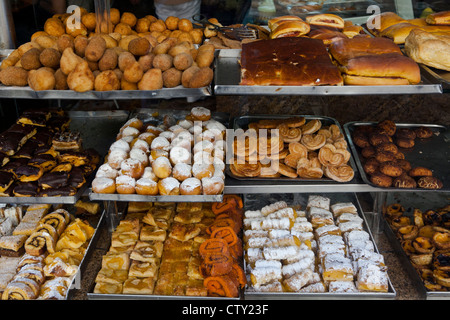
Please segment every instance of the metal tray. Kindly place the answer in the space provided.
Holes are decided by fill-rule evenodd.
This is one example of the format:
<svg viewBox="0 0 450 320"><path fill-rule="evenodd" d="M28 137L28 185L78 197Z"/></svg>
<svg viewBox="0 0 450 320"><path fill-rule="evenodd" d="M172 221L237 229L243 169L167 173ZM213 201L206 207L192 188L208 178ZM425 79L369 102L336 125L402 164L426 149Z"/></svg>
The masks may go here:
<svg viewBox="0 0 450 320"><path fill-rule="evenodd" d="M172 196L158 195L152 196L133 194L101 194L93 192L91 188L89 191L89 197L91 200L112 201L137 202L219 202L223 200L223 194L217 195L176 195ZM159 109L143 108L141 109L137 109L130 114L129 118L136 117L140 119L146 124L150 124L157 125L162 122L163 116L168 116L172 117L176 120L184 119L190 112L190 110L178 110L175 112L169 109ZM211 118L220 122L228 128L230 116L228 113L212 112ZM113 140L103 145L106 153L114 139ZM117 129L109 136L114 137L117 135L118 129Z"/></svg>
<svg viewBox="0 0 450 320"><path fill-rule="evenodd" d="M378 95L383 94L419 94L442 93L442 86L438 81L424 77L421 83L416 85L392 85L370 86L250 86L240 85L241 71L239 61L241 54L241 49L227 49L220 51L217 58L214 63L215 64L214 83L214 91L215 95L307 95L369 95L374 94Z"/></svg>
<svg viewBox="0 0 450 320"><path fill-rule="evenodd" d="M248 124L259 120L268 119L286 119L292 117L304 117L307 121L315 119L322 121L322 126L328 126L332 124L337 125L344 136L344 132L341 127L339 123L336 119L329 117L322 116L304 115L250 115L248 116L243 116L235 118L233 122L233 129L242 129L246 130L248 128ZM338 182L324 176L323 178L317 179L295 178L284 177L276 178L257 178L259 177L249 178L239 177L232 174L229 168L229 165L226 165L226 171L227 175L237 180L246 181L266 181L281 182L286 181L303 182L329 183L340 184L347 184ZM356 176L357 172L357 168L352 156L351 155L349 162L354 171ZM355 183L355 177L350 181L346 183L348 184Z"/></svg>
<svg viewBox="0 0 450 320"><path fill-rule="evenodd" d="M386 208L389 204L400 203L405 209L405 215L412 216L414 208L418 208L424 212L430 209L436 209L449 204L450 200L448 194L442 193L424 193L418 192L414 193L388 192L386 198L384 205ZM407 255L401 246L400 242L397 238L389 223L382 217L382 226L387 237L401 261L407 272L423 299L432 300L450 299L450 291L431 291L426 288L420 276L411 263Z"/></svg>
<svg viewBox="0 0 450 320"><path fill-rule="evenodd" d="M396 293L389 277L388 281L389 287L387 293L377 292L340 293L294 293L284 292L280 293L270 292L260 292L252 291L246 287L244 294L244 299L253 299L276 300L280 299L285 300L291 299L314 300L327 300L338 299L336 300L349 299L353 300L360 299L368 299L372 300L379 299L395 299ZM302 208L306 208L308 198L310 194L306 193L296 193L292 194L270 194L244 195L244 206L245 210L259 210L264 206L277 201L285 201L290 205L301 205ZM375 248L375 252L379 253L377 246L364 213L362 209L356 193L325 193L321 194L317 194L330 198L331 203L344 202L351 202L357 207L359 216L363 219L363 224L364 228L369 234Z"/></svg>
<svg viewBox="0 0 450 320"><path fill-rule="evenodd" d="M99 100L114 99L118 100L141 99L166 99L192 97L194 98L210 96L212 95L212 89L211 85L200 88L186 88L181 85L173 88L165 88L157 90L124 90L98 91L78 92L71 90L51 90L35 91L29 87L7 86L0 84L0 98L42 99L72 99L95 100ZM8 56L13 50L0 50L0 58Z"/></svg>
<svg viewBox="0 0 450 320"><path fill-rule="evenodd" d="M434 171L434 176L438 177L443 183L443 189L405 188L382 188L372 183L363 168L362 159L359 152L359 148L353 143L352 136L355 127L363 125L376 125L376 122L349 122L344 125L344 130L348 140L360 174L364 182L369 185L391 192L392 191L421 191L444 192L450 190L450 132L446 126L433 124L416 124L396 123L397 128L412 128L424 126L430 128L435 133L432 138L423 140L416 139L414 147L410 150L403 150L407 160L409 160L413 166L421 166L429 168Z"/></svg>
<svg viewBox="0 0 450 320"><path fill-rule="evenodd" d="M421 68L426 72L438 82L441 83L442 87L444 93L450 92L450 71L442 70L434 68L421 64L420 63Z"/></svg>
<svg viewBox="0 0 450 320"><path fill-rule="evenodd" d="M83 142L84 149L93 148L102 156L106 153L105 145L110 145L114 140L115 135L122 124L128 119L129 115L127 111L69 111L65 114L71 119L70 126L70 130L80 132ZM93 172L86 180L85 184L77 190L77 193L73 196L43 197L0 197L0 203L31 204L41 203L56 204L74 204L86 192L94 177Z"/></svg>

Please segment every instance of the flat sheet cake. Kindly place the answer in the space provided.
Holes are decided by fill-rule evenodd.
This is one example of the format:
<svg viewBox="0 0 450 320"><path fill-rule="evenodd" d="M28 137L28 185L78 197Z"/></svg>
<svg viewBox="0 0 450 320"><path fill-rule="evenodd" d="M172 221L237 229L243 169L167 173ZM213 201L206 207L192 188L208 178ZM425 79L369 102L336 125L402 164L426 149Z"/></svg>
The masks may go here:
<svg viewBox="0 0 450 320"><path fill-rule="evenodd" d="M343 85L343 80L339 70L332 62L325 46L321 40L299 37L288 37L276 39L256 41L242 45L241 58L240 62L241 66L241 85L256 85L267 86L271 85L286 86L305 86L328 85Z"/></svg>

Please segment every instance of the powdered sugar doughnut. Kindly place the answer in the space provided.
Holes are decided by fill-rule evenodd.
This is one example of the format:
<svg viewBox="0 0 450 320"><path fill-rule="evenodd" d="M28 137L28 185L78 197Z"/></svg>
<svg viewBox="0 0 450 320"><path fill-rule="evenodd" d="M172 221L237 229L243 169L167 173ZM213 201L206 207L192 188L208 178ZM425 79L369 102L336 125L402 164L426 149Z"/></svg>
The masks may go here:
<svg viewBox="0 0 450 320"><path fill-rule="evenodd" d="M140 150L142 150L148 154L150 151L150 147L148 143L145 140L137 139L131 144L132 148L142 149Z"/></svg>
<svg viewBox="0 0 450 320"><path fill-rule="evenodd" d="M183 120L178 121L178 125L184 128L184 129L188 129L192 127L194 125L193 121L187 119L183 119Z"/></svg>
<svg viewBox="0 0 450 320"><path fill-rule="evenodd" d="M218 121L212 119L208 121L207 121L203 124L206 129L209 130L216 130L220 132L224 132L227 129L225 125L224 125Z"/></svg>
<svg viewBox="0 0 450 320"><path fill-rule="evenodd" d="M178 195L180 194L179 185L180 187L180 182L176 179L172 177L168 177L158 181L158 186L159 194L162 195Z"/></svg>
<svg viewBox="0 0 450 320"><path fill-rule="evenodd" d="M141 162L145 168L149 163L149 159L146 152L141 149L137 148L132 148L130 151L129 156L131 159L135 159Z"/></svg>
<svg viewBox="0 0 450 320"><path fill-rule="evenodd" d="M198 195L202 194L202 184L200 180L194 177L192 177L185 180L181 183L179 187L181 196L182 195Z"/></svg>
<svg viewBox="0 0 450 320"><path fill-rule="evenodd" d="M97 177L93 179L92 184L92 189L94 193L110 194L115 193L116 191L115 179L113 179L105 177Z"/></svg>
<svg viewBox="0 0 450 320"><path fill-rule="evenodd" d="M223 136L222 132L216 129L206 129L202 134L202 139L204 140L208 140L212 142L214 142L217 140L223 140Z"/></svg>
<svg viewBox="0 0 450 320"><path fill-rule="evenodd" d="M202 107L193 107L191 110L191 115L194 120L205 121L209 120L211 117L211 112L209 109Z"/></svg>
<svg viewBox="0 0 450 320"><path fill-rule="evenodd" d="M141 178L145 178L150 179L156 181L160 180L158 178L153 171L152 167L145 167L144 172Z"/></svg>
<svg viewBox="0 0 450 320"><path fill-rule="evenodd" d="M114 179L119 175L118 170L112 168L108 163L103 163L98 169L96 173L96 177L103 177L107 178Z"/></svg>
<svg viewBox="0 0 450 320"><path fill-rule="evenodd" d="M225 175L223 171L219 170L215 170L213 176L214 177L219 177L223 179L223 180L225 179Z"/></svg>
<svg viewBox="0 0 450 320"><path fill-rule="evenodd" d="M186 139L185 137L181 136L176 136L171 142L171 147L180 147L184 148L190 152L192 143L191 144L191 139Z"/></svg>
<svg viewBox="0 0 450 320"><path fill-rule="evenodd" d="M216 140L213 142L214 146L214 148L216 148L224 150L226 149L226 141L222 139L220 140Z"/></svg>
<svg viewBox="0 0 450 320"><path fill-rule="evenodd" d="M203 193L205 195L217 195L222 193L224 188L224 180L220 177L216 176L210 178L206 177L201 179L202 183Z"/></svg>
<svg viewBox="0 0 450 320"><path fill-rule="evenodd" d="M205 140L203 140L196 143L193 148L193 152L194 154L198 152L202 151L206 152L211 153L214 147L213 143L211 141Z"/></svg>
<svg viewBox="0 0 450 320"><path fill-rule="evenodd" d="M186 149L182 147L172 147L172 148L169 153L169 158L173 165L175 165L178 163L185 163L190 164L191 162L191 152Z"/></svg>
<svg viewBox="0 0 450 320"><path fill-rule="evenodd" d="M208 177L212 177L214 173L214 167L212 163L194 163L192 166L192 172L193 176L200 180L203 178Z"/></svg>
<svg viewBox="0 0 450 320"><path fill-rule="evenodd" d="M135 189L137 194L144 195L157 195L159 192L158 186L157 182L151 179L147 178L141 178L136 181L136 184Z"/></svg>
<svg viewBox="0 0 450 320"><path fill-rule="evenodd" d="M128 158L128 152L122 149L116 149L118 148L111 150L107 157L107 163L114 169L119 169L122 162L123 161Z"/></svg>
<svg viewBox="0 0 450 320"><path fill-rule="evenodd" d="M140 161L136 159L128 158L121 163L120 173L123 175L126 175L136 179L141 177L144 171L144 165Z"/></svg>
<svg viewBox="0 0 450 320"><path fill-rule="evenodd" d="M196 136L200 135L201 138L201 132L202 134L203 130L202 126L195 123L190 129L189 127L189 131L193 136L194 134L194 141L196 137Z"/></svg>
<svg viewBox="0 0 450 320"><path fill-rule="evenodd" d="M174 133L175 136L179 133L183 131L188 131L185 128L177 124L177 125L172 126L168 128L169 131Z"/></svg>
<svg viewBox="0 0 450 320"><path fill-rule="evenodd" d="M172 172L172 166L169 159L165 157L157 157L152 163L152 167L153 171L158 178L162 179L166 178L170 176Z"/></svg>
<svg viewBox="0 0 450 320"><path fill-rule="evenodd" d="M149 159L150 164L152 164L154 160L155 160L160 157L164 157L168 158L169 156L169 152L161 149L153 149L155 150L151 150L150 154Z"/></svg>
<svg viewBox="0 0 450 320"><path fill-rule="evenodd" d="M148 125L145 130L145 132L150 132L154 134L156 135L154 136L157 136L164 130L160 128L152 125Z"/></svg>
<svg viewBox="0 0 450 320"><path fill-rule="evenodd" d="M225 163L222 161L216 158L214 158L213 166L214 166L215 171L222 171L222 173L225 169Z"/></svg>
<svg viewBox="0 0 450 320"><path fill-rule="evenodd" d="M129 135L131 136L127 136L121 137L120 141L121 140L123 140L130 144L135 138L136 137Z"/></svg>
<svg viewBox="0 0 450 320"><path fill-rule="evenodd" d="M138 139L144 140L148 144L150 145L153 140L156 136L156 135L150 132L143 132L145 133L141 133L138 137Z"/></svg>
<svg viewBox="0 0 450 320"><path fill-rule="evenodd" d="M168 131L164 131L160 133L159 137L163 137L167 139L170 142L175 136L174 132Z"/></svg>
<svg viewBox="0 0 450 320"><path fill-rule="evenodd" d="M116 189L117 193L122 194L133 194L135 193L135 189L136 181L135 179L127 175L120 175L115 179Z"/></svg>
<svg viewBox="0 0 450 320"><path fill-rule="evenodd" d="M137 137L140 133L140 132L137 128L131 127L127 127L122 130L121 135L122 137L129 136Z"/></svg>
<svg viewBox="0 0 450 320"><path fill-rule="evenodd" d="M172 176L178 180L179 181L183 181L188 178L192 177L192 167L190 164L182 163L177 163L173 168L172 172Z"/></svg>
<svg viewBox="0 0 450 320"><path fill-rule="evenodd" d="M129 127L133 127L139 130L140 130L143 128L143 124L142 120L141 120L137 118L131 118L121 127L120 132L122 132L125 128Z"/></svg>
<svg viewBox="0 0 450 320"><path fill-rule="evenodd" d="M194 163L198 163L209 164L213 163L213 159L212 155L208 152L204 151L201 151L194 154Z"/></svg>
<svg viewBox="0 0 450 320"><path fill-rule="evenodd" d="M215 147L212 152L212 155L214 159L215 162L217 160L215 159L221 160L223 162L225 158L225 151L223 149Z"/></svg>
<svg viewBox="0 0 450 320"><path fill-rule="evenodd" d="M151 145L151 149L160 149L165 151L169 151L170 147L170 143L167 138L158 136L152 141Z"/></svg>
<svg viewBox="0 0 450 320"><path fill-rule="evenodd" d="M117 140L111 144L109 150L117 149L121 149L128 152L130 150L130 146L128 142L122 138L122 139Z"/></svg>

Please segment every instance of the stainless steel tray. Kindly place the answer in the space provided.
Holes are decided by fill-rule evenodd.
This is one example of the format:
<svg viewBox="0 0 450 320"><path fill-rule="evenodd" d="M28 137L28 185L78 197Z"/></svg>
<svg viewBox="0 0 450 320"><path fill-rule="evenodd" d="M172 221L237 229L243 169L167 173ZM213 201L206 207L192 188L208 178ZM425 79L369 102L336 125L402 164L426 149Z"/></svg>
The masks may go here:
<svg viewBox="0 0 450 320"><path fill-rule="evenodd" d="M241 71L239 61L241 54L241 49L227 49L220 51L217 58L214 63L215 64L214 83L214 91L215 95L309 95L344 95L397 94L419 94L442 93L442 88L440 83L432 79L424 78L420 84L413 85L357 86L250 86L240 85Z"/></svg>
<svg viewBox="0 0 450 320"><path fill-rule="evenodd" d="M424 126L430 128L435 133L433 137L429 139L416 139L414 148L404 152L407 160L409 160L413 166L422 166L433 170L433 174L443 182L443 189L403 188L381 188L372 183L363 168L362 159L359 152L359 148L353 143L352 136L355 127L363 125L376 125L376 122L349 122L344 125L344 130L358 168L360 175L365 183L374 187L390 191L421 191L444 192L450 190L450 132L446 126L433 124L418 124L396 123L397 128L412 128Z"/></svg>
<svg viewBox="0 0 450 320"><path fill-rule="evenodd" d="M157 90L125 90L99 91L78 92L71 90L51 90L35 91L29 87L5 86L0 83L0 98L40 99L62 99L104 100L109 99L123 100L136 99L166 99L192 97L194 98L210 96L212 95L212 89L211 85L200 88L186 88L181 85L173 88L165 88ZM6 57L14 50L0 50L0 57Z"/></svg>
<svg viewBox="0 0 450 320"><path fill-rule="evenodd" d="M261 292L251 291L248 287L244 292L244 299L253 299L276 300L280 299L285 300L293 299L298 300L327 300L338 299L336 300L349 299L353 300L360 299L362 300L367 299L373 300L378 299L395 299L396 292L389 277L388 281L389 287L387 293L377 292L340 293L294 293L284 292L280 293L270 292ZM264 206L277 201L285 201L290 205L301 205L302 208L306 208L308 198L310 194L306 193L296 193L292 194L269 194L247 195L243 197L245 210L259 210ZM363 224L364 228L369 234L377 253L380 253L370 229L366 218L356 193L314 193L330 198L331 203L344 202L351 202L357 207L359 216L363 219Z"/></svg>
<svg viewBox="0 0 450 320"><path fill-rule="evenodd" d="M441 83L442 87L444 93L450 92L450 71L442 70L434 68L421 64L420 63L421 68L432 77L439 83Z"/></svg>
<svg viewBox="0 0 450 320"><path fill-rule="evenodd" d="M425 193L417 192L413 193L389 192L386 196L384 207L388 206L389 204L398 203L405 207L405 215L412 216L414 207L424 211L431 209L436 209L448 205L450 201L448 194L444 193ZM386 219L382 218L382 225L386 236L396 252L409 276L422 297L427 300L446 300L450 299L450 291L431 291L426 288L420 276L414 268L391 227Z"/></svg>
<svg viewBox="0 0 450 320"><path fill-rule="evenodd" d="M316 119L321 121L323 126L328 126L332 124L337 125L344 136L344 132L338 121L334 118L322 116L304 115L251 115L247 116L243 116L234 118L233 123L233 130L241 129L245 130L248 129L248 123L254 122L265 119L286 119L292 117L304 117L307 121L311 120ZM284 177L276 178L260 178L256 177L252 178L236 177L238 176L233 175L229 169L229 165L226 165L226 171L227 175L237 180L246 181L262 181L283 182L283 181L288 182L290 181L295 182L308 182L323 183L344 184L348 184L355 183L355 178L350 181L346 183L340 183L324 176L323 178L317 179L295 178ZM349 162L355 173L355 177L357 175L357 168L352 155Z"/></svg>

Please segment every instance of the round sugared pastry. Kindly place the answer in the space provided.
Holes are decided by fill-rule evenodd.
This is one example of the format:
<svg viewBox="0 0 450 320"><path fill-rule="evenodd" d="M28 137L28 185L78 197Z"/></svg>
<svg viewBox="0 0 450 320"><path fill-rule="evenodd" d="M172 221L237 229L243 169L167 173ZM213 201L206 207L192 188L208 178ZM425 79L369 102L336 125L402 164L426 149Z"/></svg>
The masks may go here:
<svg viewBox="0 0 450 320"><path fill-rule="evenodd" d="M137 148L132 148L130 151L129 156L131 159L135 159L141 162L144 166L144 167L148 166L149 162L149 157L148 157L146 152L141 149Z"/></svg>
<svg viewBox="0 0 450 320"><path fill-rule="evenodd" d="M122 149L115 149L111 150L107 157L107 162L112 168L116 169L120 169L121 164L124 160L128 158L128 152Z"/></svg>
<svg viewBox="0 0 450 320"><path fill-rule="evenodd" d="M145 178L150 179L156 181L160 180L158 178L153 171L152 167L145 167L144 172L141 178Z"/></svg>
<svg viewBox="0 0 450 320"><path fill-rule="evenodd" d="M172 177L168 177L158 181L158 186L159 194L162 195L178 195L180 194L179 185L180 187L180 182L176 179Z"/></svg>
<svg viewBox="0 0 450 320"><path fill-rule="evenodd" d="M214 160L211 154L211 153L205 151L201 151L196 153L195 152L193 159L194 163L199 163L208 164L213 163Z"/></svg>
<svg viewBox="0 0 450 320"><path fill-rule="evenodd" d="M96 177L103 177L107 178L114 179L119 175L118 170L112 168L108 163L103 163L98 169L96 173Z"/></svg>
<svg viewBox="0 0 450 320"><path fill-rule="evenodd" d="M197 162L192 165L192 172L193 176L200 180L203 178L207 177L209 178L213 176L214 172L214 167L212 163L201 163Z"/></svg>
<svg viewBox="0 0 450 320"><path fill-rule="evenodd" d="M105 177L96 177L92 182L92 189L94 193L111 194L116 192L116 190L115 179L113 179Z"/></svg>
<svg viewBox="0 0 450 320"><path fill-rule="evenodd" d="M151 144L151 150L158 149L166 151L169 151L170 147L170 143L167 138L158 136L153 140Z"/></svg>
<svg viewBox="0 0 450 320"><path fill-rule="evenodd" d="M185 119L178 121L178 123L177 124L185 129L189 129L190 128L194 125L193 121Z"/></svg>
<svg viewBox="0 0 450 320"><path fill-rule="evenodd" d="M150 147L151 143L156 136L156 135L150 132L143 132L145 133L141 133L137 138L141 140L144 140Z"/></svg>
<svg viewBox="0 0 450 320"><path fill-rule="evenodd" d="M120 172L122 175L126 175L136 179L141 177L144 172L145 167L142 162L136 159L130 158L128 158L121 163L121 167Z"/></svg>
<svg viewBox="0 0 450 320"><path fill-rule="evenodd" d="M207 140L203 140L196 143L193 148L193 152L194 154L198 152L206 152L210 153L213 151L214 147L213 143L211 141Z"/></svg>
<svg viewBox="0 0 450 320"><path fill-rule="evenodd" d="M140 149L147 153L148 155L150 152L150 147L148 143L145 140L137 139L133 141L131 145L132 145L132 149Z"/></svg>
<svg viewBox="0 0 450 320"><path fill-rule="evenodd" d="M184 180L189 178L192 177L192 167L190 164L184 163L177 163L173 168L172 172L172 176L178 180L179 181L184 181Z"/></svg>
<svg viewBox="0 0 450 320"><path fill-rule="evenodd" d="M142 129L144 125L142 121L143 120L141 120L137 118L131 118L133 119L129 119L122 127L120 131L122 131L126 128L128 127L132 127L137 129L140 130Z"/></svg>
<svg viewBox="0 0 450 320"><path fill-rule="evenodd" d="M115 180L116 188L116 192L120 194L133 194L135 193L136 179L126 175L119 175Z"/></svg>
<svg viewBox="0 0 450 320"><path fill-rule="evenodd" d="M185 163L190 164L191 162L191 152L186 149L182 147L172 147L172 148L169 153L169 157L172 164L175 165L178 163Z"/></svg>
<svg viewBox="0 0 450 320"><path fill-rule="evenodd" d="M169 131L164 131L160 133L158 137L162 137L166 138L169 142L175 137L175 134L173 132Z"/></svg>
<svg viewBox="0 0 450 320"><path fill-rule="evenodd" d="M176 136L171 142L171 147L180 147L184 148L190 152L191 150L192 143L191 140L192 140L191 138L187 138L179 135L180 136ZM190 136L191 136L190 132L189 135Z"/></svg>
<svg viewBox="0 0 450 320"><path fill-rule="evenodd" d="M185 180L181 183L179 188L180 190L180 194L183 195L198 195L202 194L202 184L200 180L196 178L192 177Z"/></svg>
<svg viewBox="0 0 450 320"><path fill-rule="evenodd" d="M169 158L169 152L161 149L153 149L155 150L151 150L149 157L149 161L151 165L152 164L154 160L155 160L160 157L164 157Z"/></svg>
<svg viewBox="0 0 450 320"><path fill-rule="evenodd" d="M157 137L163 130L160 128L152 125L148 125L145 130L145 132L150 132L156 135Z"/></svg>
<svg viewBox="0 0 450 320"><path fill-rule="evenodd" d="M139 137L140 132L139 130L133 127L126 127L122 130L121 135L122 137L129 136L133 136L135 139L138 135Z"/></svg>
<svg viewBox="0 0 450 320"><path fill-rule="evenodd" d="M210 119L211 117L211 112L209 109L202 107L193 107L191 110L191 115L194 121L206 121Z"/></svg>
<svg viewBox="0 0 450 320"><path fill-rule="evenodd" d="M172 172L172 166L170 160L166 157L157 157L152 163L152 167L153 171L158 178L162 179L166 178L170 176Z"/></svg>
<svg viewBox="0 0 450 320"><path fill-rule="evenodd" d="M110 150L117 149L121 149L127 152L131 151L130 150L130 146L129 144L126 140L122 139L119 139L112 143L110 147Z"/></svg>
<svg viewBox="0 0 450 320"><path fill-rule="evenodd" d="M209 177L203 178L201 179L203 192L204 195L217 195L222 193L224 188L224 181L221 177L215 176L214 177L208 178Z"/></svg>
<svg viewBox="0 0 450 320"><path fill-rule="evenodd" d="M151 179L147 178L141 178L136 181L136 184L135 189L137 194L144 195L157 195L159 191L157 182Z"/></svg>

